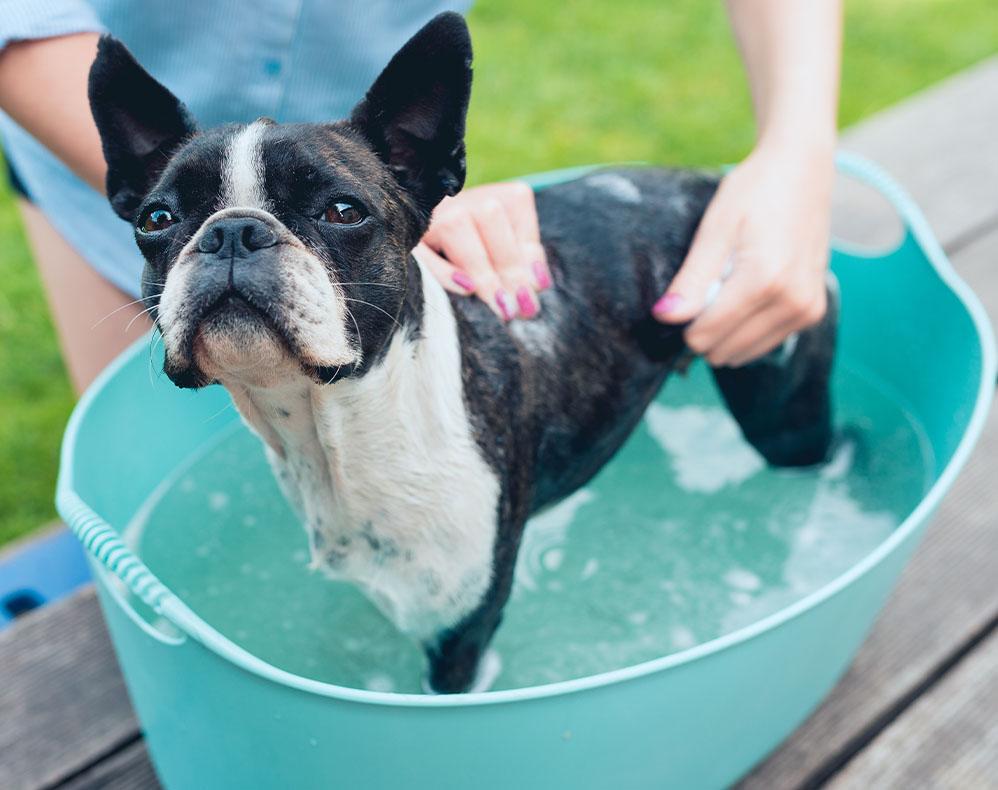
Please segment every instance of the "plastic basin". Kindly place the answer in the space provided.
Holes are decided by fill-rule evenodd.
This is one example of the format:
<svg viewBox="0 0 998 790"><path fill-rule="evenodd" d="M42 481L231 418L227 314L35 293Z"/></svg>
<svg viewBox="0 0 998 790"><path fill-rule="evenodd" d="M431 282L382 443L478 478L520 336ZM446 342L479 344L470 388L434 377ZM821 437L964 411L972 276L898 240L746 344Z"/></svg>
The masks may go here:
<svg viewBox="0 0 998 790"><path fill-rule="evenodd" d="M146 567L121 539L120 532L164 479L236 420L223 389L184 393L151 372L148 344L140 342L108 368L79 402L65 434L57 498L59 511L89 551L101 601L123 672L157 772L169 788L392 788L601 788L721 787L737 779L779 743L812 711L847 667L982 428L995 383L995 351L991 328L976 298L955 274L916 207L882 172L860 159L842 156L839 169L878 188L896 208L906 231L896 250L876 255L835 248L832 265L842 287L841 359L871 372L919 421L933 458L926 494L887 537L837 578L775 613L694 647L610 672L534 687L452 696L385 693L329 684L281 670L235 644L200 617ZM537 187L583 173L585 169L535 176Z"/></svg>

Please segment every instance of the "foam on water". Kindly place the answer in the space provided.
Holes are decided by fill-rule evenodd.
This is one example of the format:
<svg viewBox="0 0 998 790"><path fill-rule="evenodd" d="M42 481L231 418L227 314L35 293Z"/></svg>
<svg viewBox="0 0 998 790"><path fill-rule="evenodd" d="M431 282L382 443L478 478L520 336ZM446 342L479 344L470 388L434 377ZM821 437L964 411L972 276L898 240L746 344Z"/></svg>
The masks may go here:
<svg viewBox="0 0 998 790"><path fill-rule="evenodd" d="M488 666L493 689L537 685L624 667L695 646L774 613L832 580L881 543L922 498L932 465L918 426L870 383L846 370L838 372L835 393L842 433L831 462L816 470L772 470L741 438L737 427L719 403L704 369L695 367L688 378L672 381L624 449L589 485L536 517L527 526L511 599ZM309 570L306 537L277 490L257 441L240 428L227 432L152 493L126 532L126 539L160 578L205 620L243 647L280 668L315 679L379 691L421 692L425 662L419 650L391 627L357 590Z"/></svg>

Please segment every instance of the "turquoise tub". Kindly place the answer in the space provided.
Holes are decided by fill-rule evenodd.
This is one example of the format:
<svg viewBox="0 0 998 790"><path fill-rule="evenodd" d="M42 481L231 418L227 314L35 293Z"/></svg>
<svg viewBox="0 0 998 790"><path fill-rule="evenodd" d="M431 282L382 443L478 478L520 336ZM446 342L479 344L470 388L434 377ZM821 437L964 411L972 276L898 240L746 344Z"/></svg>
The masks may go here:
<svg viewBox="0 0 998 790"><path fill-rule="evenodd" d="M633 666L547 685L454 696L431 696L364 690L322 682L282 670L235 644L198 615L130 550L120 532L164 480L223 432L236 429L226 393L217 387L192 395L150 372L159 364L143 341L121 356L89 389L73 413L63 442L57 508L90 553L103 610L157 772L167 788L518 788L717 788L733 782L781 742L821 701L851 660L980 432L995 386L995 350L990 326L977 299L956 275L914 204L885 175L861 159L841 157L840 170L879 189L898 211L906 231L895 250L873 257L851 249L834 249L832 265L842 287L841 359L875 374L886 390L897 394L922 427L931 458L925 495L886 538L838 577L785 608L709 641ZM584 171L570 171L536 177L537 187Z"/></svg>

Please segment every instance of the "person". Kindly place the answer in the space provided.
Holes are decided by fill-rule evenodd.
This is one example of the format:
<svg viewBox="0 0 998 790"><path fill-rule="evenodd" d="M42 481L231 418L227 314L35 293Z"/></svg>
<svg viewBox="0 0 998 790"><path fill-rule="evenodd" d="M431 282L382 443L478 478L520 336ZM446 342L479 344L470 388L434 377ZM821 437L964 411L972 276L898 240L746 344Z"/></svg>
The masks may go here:
<svg viewBox="0 0 998 790"><path fill-rule="evenodd" d="M140 5L122 0L4 0L0 25L0 130L28 237L42 277L72 381L81 391L120 350L150 325L139 299L141 260L127 225L114 215L103 197L105 165L87 99L86 82L100 32L107 30L122 39L146 68L183 100L203 126L270 116L279 121L321 121L344 117L393 54L422 24L444 9L466 11L470 1L416 0L404 3L349 4L331 0L178 2ZM823 317L841 46L841 0L728 0L728 11L747 70L759 132L751 154L726 174L702 221L684 264L652 312L661 321L683 324L687 345L714 365L738 366L768 353L792 333ZM537 293L550 285L531 189L521 182L471 187L438 205L427 233L413 253L453 293L478 295L503 319L534 317L540 308Z"/></svg>

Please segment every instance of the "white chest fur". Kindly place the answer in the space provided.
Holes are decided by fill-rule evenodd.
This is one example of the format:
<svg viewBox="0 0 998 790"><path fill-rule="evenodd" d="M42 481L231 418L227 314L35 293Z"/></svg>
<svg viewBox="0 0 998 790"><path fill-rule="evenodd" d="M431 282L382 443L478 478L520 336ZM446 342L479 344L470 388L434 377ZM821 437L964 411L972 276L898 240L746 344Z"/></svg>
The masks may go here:
<svg viewBox="0 0 998 790"><path fill-rule="evenodd" d="M460 351L452 308L441 286L423 273L425 305L422 333L417 340L400 331L394 336L382 361L362 376L321 387L303 377L277 387L262 389L229 387L242 414L268 445L268 455L284 491L304 522L311 542L313 565L335 578L356 582L400 630L422 640L459 621L479 604L490 582L499 488L499 480L483 459L473 437L463 400Z"/></svg>

